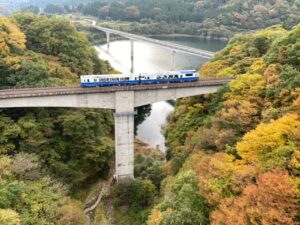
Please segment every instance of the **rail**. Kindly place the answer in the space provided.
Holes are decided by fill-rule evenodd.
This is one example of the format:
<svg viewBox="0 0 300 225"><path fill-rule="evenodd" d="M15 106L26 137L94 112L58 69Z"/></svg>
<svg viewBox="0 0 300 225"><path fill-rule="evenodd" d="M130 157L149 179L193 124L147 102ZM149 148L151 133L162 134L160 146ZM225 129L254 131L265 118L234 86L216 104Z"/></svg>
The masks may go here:
<svg viewBox="0 0 300 225"><path fill-rule="evenodd" d="M5 90L0 90L0 99L19 98L29 97L50 96L66 95L79 94L107 93L117 92L122 91L136 91L151 90L162 89L181 88L192 87L215 86L220 86L226 84L233 79L205 79L195 82L173 83L148 84L146 85L119 86L99 87L82 87L78 86L68 87L58 87L36 88L13 89Z"/></svg>

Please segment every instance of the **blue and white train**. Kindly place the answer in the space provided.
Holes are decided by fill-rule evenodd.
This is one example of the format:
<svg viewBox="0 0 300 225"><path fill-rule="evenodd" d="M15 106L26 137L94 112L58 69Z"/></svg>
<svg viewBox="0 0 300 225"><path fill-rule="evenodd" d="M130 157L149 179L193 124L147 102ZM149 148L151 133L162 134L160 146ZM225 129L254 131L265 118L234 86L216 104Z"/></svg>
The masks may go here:
<svg viewBox="0 0 300 225"><path fill-rule="evenodd" d="M142 73L134 75L123 74L103 75L85 75L81 76L81 86L84 87L108 86L133 85L147 84L170 83L191 82L199 80L199 75L196 70L183 70L181 71L174 71L155 73Z"/></svg>

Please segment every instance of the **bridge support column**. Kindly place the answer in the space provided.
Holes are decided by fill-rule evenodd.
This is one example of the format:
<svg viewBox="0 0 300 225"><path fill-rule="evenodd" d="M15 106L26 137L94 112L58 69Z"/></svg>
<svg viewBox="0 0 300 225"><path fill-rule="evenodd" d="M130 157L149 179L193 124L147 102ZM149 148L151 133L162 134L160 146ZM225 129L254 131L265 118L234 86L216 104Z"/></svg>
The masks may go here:
<svg viewBox="0 0 300 225"><path fill-rule="evenodd" d="M177 53L173 50L171 50L171 70L174 70L175 64L175 53Z"/></svg>
<svg viewBox="0 0 300 225"><path fill-rule="evenodd" d="M115 113L115 137L116 171L116 177L118 182L125 178L134 178L134 91L123 91L121 92L116 92L115 95L116 110Z"/></svg>
<svg viewBox="0 0 300 225"><path fill-rule="evenodd" d="M110 43L110 33L106 32L107 46L107 50L109 53Z"/></svg>
<svg viewBox="0 0 300 225"><path fill-rule="evenodd" d="M134 72L134 42L131 38L130 42L131 46L131 66L130 73L133 74Z"/></svg>

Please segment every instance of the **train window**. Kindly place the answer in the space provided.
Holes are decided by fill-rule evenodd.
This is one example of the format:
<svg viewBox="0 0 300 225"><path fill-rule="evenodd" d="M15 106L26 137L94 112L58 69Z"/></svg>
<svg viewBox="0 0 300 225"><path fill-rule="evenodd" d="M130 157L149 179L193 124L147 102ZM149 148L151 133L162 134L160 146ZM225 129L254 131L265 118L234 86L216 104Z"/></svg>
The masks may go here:
<svg viewBox="0 0 300 225"><path fill-rule="evenodd" d="M170 75L169 78L173 78L173 75Z"/></svg>
<svg viewBox="0 0 300 225"><path fill-rule="evenodd" d="M180 78L183 78L183 75L180 75Z"/></svg>
<svg viewBox="0 0 300 225"><path fill-rule="evenodd" d="M147 77L148 81L150 78L151 77Z"/></svg>
<svg viewBox="0 0 300 225"><path fill-rule="evenodd" d="M88 82L90 82L88 78L87 81Z"/></svg>
<svg viewBox="0 0 300 225"><path fill-rule="evenodd" d="M178 75L175 75L175 78L178 78Z"/></svg>
<svg viewBox="0 0 300 225"><path fill-rule="evenodd" d="M97 82L97 79L94 79L94 82Z"/></svg>
<svg viewBox="0 0 300 225"><path fill-rule="evenodd" d="M187 77L193 76L193 74L186 74Z"/></svg>

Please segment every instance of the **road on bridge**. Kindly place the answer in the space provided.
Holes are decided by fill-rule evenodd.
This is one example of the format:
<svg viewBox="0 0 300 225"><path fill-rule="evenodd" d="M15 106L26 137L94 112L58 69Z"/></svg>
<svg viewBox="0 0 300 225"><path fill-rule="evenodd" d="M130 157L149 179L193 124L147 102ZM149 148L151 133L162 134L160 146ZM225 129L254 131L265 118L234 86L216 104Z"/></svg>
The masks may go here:
<svg viewBox="0 0 300 225"><path fill-rule="evenodd" d="M211 59L215 53L213 52L195 48L190 47L173 43L159 40L142 36L125 32L99 26L96 25L96 21L87 19L85 20L88 21L92 23L92 27L93 27L98 30L111 34L116 34L121 36L132 40L143 41L162 46L162 47L167 48L173 51L185 53L189 54L203 57L209 59Z"/></svg>

